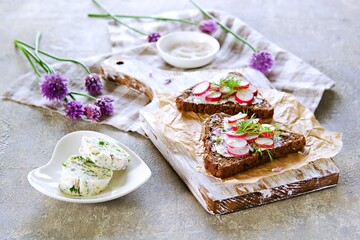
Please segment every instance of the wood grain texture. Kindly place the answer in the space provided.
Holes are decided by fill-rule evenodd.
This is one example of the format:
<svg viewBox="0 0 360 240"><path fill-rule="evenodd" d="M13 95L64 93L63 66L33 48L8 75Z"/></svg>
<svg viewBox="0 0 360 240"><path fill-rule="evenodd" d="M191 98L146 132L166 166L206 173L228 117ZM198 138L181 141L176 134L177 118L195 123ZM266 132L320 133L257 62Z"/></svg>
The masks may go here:
<svg viewBox="0 0 360 240"><path fill-rule="evenodd" d="M202 206L211 214L225 214L289 198L335 186L337 184L339 176L339 171L334 160L329 158L325 158L310 163L299 169L287 171L280 174L260 179L258 182L245 184L227 182L201 172L197 168L197 162L189 152L181 146L174 144L167 138L153 115L159 107L159 101L156 95L155 91L161 91L161 85L152 84L154 71L148 67L130 59L121 60L128 64L116 64L123 58L116 57L109 59L103 63L101 67L102 76L108 80L120 84L124 84L148 96L153 101L140 111L139 117L141 126L146 134L181 178ZM193 79L199 77L199 71L189 72L173 72L156 69L155 75L164 79L170 77L174 73L180 79ZM166 89L174 91L185 83L179 83L179 85L175 85Z"/></svg>

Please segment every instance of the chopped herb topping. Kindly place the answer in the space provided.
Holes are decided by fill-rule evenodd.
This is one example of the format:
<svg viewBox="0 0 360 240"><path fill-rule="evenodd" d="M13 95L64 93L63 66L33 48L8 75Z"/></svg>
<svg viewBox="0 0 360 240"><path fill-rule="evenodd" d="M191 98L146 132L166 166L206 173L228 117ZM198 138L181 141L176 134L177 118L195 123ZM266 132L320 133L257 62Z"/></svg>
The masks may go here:
<svg viewBox="0 0 360 240"><path fill-rule="evenodd" d="M74 184L69 190L71 193L80 193L80 189L76 188Z"/></svg>
<svg viewBox="0 0 360 240"><path fill-rule="evenodd" d="M101 140L99 141L99 145L105 145L105 141Z"/></svg>

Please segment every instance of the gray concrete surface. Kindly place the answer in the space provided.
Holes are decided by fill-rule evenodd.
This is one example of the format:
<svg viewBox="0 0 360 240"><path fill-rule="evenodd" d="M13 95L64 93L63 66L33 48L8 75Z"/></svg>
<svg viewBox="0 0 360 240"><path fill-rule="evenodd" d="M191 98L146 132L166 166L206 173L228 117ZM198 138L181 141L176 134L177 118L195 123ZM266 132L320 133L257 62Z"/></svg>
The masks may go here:
<svg viewBox="0 0 360 240"><path fill-rule="evenodd" d="M298 0L290 1L282 0L268 1L260 0L248 1L242 0L214 1L198 0L203 6L227 11L239 17L280 46L294 53L319 69L336 81L336 88L326 92L316 113L318 120L330 130L343 132L344 148L336 158L341 174L339 185L334 188L220 217L208 215L150 141L136 134L122 132L110 127L80 122L75 122L57 114L8 101L0 101L0 239L360 239L359 181L359 127L360 25L360 0ZM83 205L61 202L42 195L31 187L27 180L27 172L46 163L50 158L55 144L64 135L70 132L84 129L99 131L126 143L142 157L152 170L152 178L142 187L128 195L107 203ZM91 1L80 1L2 0L0 4L0 95L6 90L12 80L29 71L30 67L15 50L12 41L16 38L32 42L37 31L42 31L44 48L58 55L79 58L110 52L110 47L105 21L88 19L85 14L98 11ZM179 10L192 7L186 0L176 1L113 1L104 1L118 12L133 14L151 14L169 10Z"/></svg>

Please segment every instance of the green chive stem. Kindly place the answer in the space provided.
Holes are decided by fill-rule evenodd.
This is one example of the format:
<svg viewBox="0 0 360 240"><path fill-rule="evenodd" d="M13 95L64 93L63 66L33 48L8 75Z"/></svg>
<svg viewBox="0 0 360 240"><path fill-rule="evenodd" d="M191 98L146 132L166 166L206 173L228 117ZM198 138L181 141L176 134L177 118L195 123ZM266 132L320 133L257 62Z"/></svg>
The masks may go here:
<svg viewBox="0 0 360 240"><path fill-rule="evenodd" d="M257 52L257 51L253 46L240 36L239 35L235 33L230 29L226 26L224 25L218 20L216 18L205 11L196 3L192 0L189 0L193 5L201 11L204 15L210 19L214 20L220 27L232 35L237 39L241 41L241 42L249 47L255 52Z"/></svg>
<svg viewBox="0 0 360 240"><path fill-rule="evenodd" d="M15 40L15 46L21 49L21 50L26 56L28 60L30 59L30 61L29 61L31 65L34 66L33 68L36 74L41 76L41 74L35 66L31 60L31 57L45 72L49 72L49 71L48 67L46 63L42 61L33 53L25 46L21 45Z"/></svg>
<svg viewBox="0 0 360 240"><path fill-rule="evenodd" d="M22 47L18 46L25 56L29 62L31 66L36 74L37 75L40 77L42 76L38 69L35 66L33 62L29 56L29 55L26 50Z"/></svg>
<svg viewBox="0 0 360 240"><path fill-rule="evenodd" d="M112 18L117 22L122 25L138 33L143 35L147 35L147 34L137 29L130 26L123 22L117 17L109 11L96 0L93 0L94 3L103 10L109 14L111 18Z"/></svg>
<svg viewBox="0 0 360 240"><path fill-rule="evenodd" d="M39 46L41 38L41 34L39 31L36 36L35 47L34 53L37 58L38 58L41 64L46 67L48 71L46 72L52 73L56 72L55 71L52 67L43 60L38 53L39 51Z"/></svg>
<svg viewBox="0 0 360 240"><path fill-rule="evenodd" d="M197 23L185 20L174 18L157 17L149 16L128 15L124 15L116 14L113 16L116 16L118 18L123 18L142 19L149 19L163 21L169 21L180 22L186 24L193 25L197 26L199 24ZM102 14L90 13L89 12L88 17L101 18L111 18L111 15L109 14Z"/></svg>
<svg viewBox="0 0 360 240"><path fill-rule="evenodd" d="M89 75L91 73L88 67L86 66L81 62L76 60L70 59L61 58L57 56L50 54L40 50L38 50L38 52L46 56L54 59L60 61L66 62L70 62L81 65L86 71ZM15 40L15 43L18 43L23 45L33 50L36 50L34 49L36 48L31 45L19 40Z"/></svg>
<svg viewBox="0 0 360 240"><path fill-rule="evenodd" d="M90 95L82 93L74 92L70 92L69 94L71 98L73 94L74 95L78 95L81 96L86 97L91 100L95 101L98 99Z"/></svg>

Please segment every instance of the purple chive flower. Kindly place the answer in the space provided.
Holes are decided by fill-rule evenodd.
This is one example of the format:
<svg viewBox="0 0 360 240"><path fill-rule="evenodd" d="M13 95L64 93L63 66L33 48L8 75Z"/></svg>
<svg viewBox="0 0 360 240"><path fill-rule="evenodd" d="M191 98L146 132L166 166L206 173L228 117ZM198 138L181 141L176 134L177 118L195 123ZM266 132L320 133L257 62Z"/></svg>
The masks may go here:
<svg viewBox="0 0 360 240"><path fill-rule="evenodd" d="M266 74L270 71L272 66L273 66L274 60L273 56L269 53L264 51L258 51L260 52L255 52L251 57L249 61L249 67L253 68L257 70L258 70L264 74Z"/></svg>
<svg viewBox="0 0 360 240"><path fill-rule="evenodd" d="M157 42L160 37L161 37L160 33L156 32L149 34L148 37L148 42Z"/></svg>
<svg viewBox="0 0 360 240"><path fill-rule="evenodd" d="M103 97L99 97L95 103L95 105L99 107L102 115L107 116L113 115L112 114L114 110L113 104L111 104L115 101L112 97L108 97L107 96Z"/></svg>
<svg viewBox="0 0 360 240"><path fill-rule="evenodd" d="M101 116L101 112L100 107L99 107L95 105L90 104L88 105L84 108L85 112L85 116L86 115L88 119L90 119L94 121L99 121L99 120Z"/></svg>
<svg viewBox="0 0 360 240"><path fill-rule="evenodd" d="M103 85L98 74L94 73L90 73L85 79L85 85L86 89L89 93L91 95L96 95L100 94L103 87Z"/></svg>
<svg viewBox="0 0 360 240"><path fill-rule="evenodd" d="M78 101L70 101L72 102L65 103L64 106L65 107L64 111L68 117L69 117L72 119L81 119L82 115L84 115L85 112L82 104Z"/></svg>
<svg viewBox="0 0 360 240"><path fill-rule="evenodd" d="M217 29L217 23L213 20L209 19L207 20L201 20L199 23L199 29L203 32L209 34L210 34L214 33Z"/></svg>
<svg viewBox="0 0 360 240"><path fill-rule="evenodd" d="M67 84L68 80L68 79L63 76L58 72L55 73L46 74L45 73L41 79L40 88L43 96L48 99L52 101L55 100L62 100L67 96L68 92Z"/></svg>

